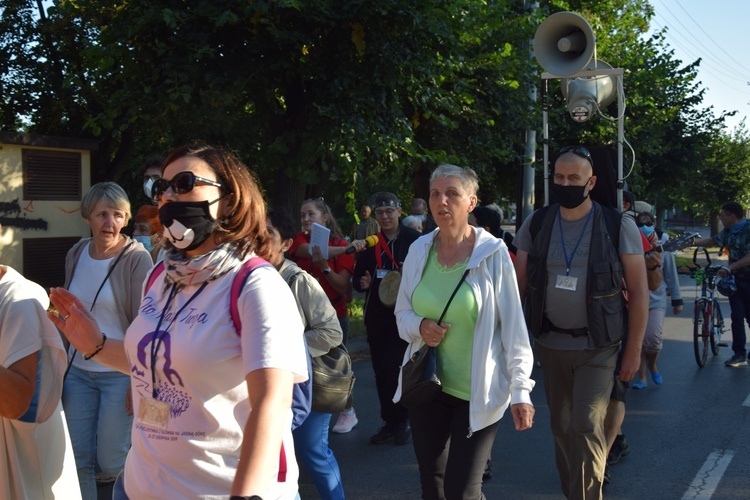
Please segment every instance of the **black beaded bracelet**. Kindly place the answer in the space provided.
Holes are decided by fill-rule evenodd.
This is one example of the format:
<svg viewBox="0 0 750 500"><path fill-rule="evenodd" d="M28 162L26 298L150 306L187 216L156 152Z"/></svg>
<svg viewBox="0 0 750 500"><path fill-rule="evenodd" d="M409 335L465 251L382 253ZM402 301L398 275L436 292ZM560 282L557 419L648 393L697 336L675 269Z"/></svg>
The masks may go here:
<svg viewBox="0 0 750 500"><path fill-rule="evenodd" d="M96 351L90 355L83 355L84 360L89 360L91 359L99 353L103 348L106 342L107 338L106 334L102 332L102 340L101 344L97 346Z"/></svg>

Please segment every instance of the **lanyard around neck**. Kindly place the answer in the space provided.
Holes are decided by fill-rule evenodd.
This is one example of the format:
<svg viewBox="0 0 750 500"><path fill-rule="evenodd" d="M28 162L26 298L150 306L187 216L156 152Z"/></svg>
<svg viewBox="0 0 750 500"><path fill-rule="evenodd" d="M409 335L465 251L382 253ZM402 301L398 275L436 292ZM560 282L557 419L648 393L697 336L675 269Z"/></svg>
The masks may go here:
<svg viewBox="0 0 750 500"><path fill-rule="evenodd" d="M399 266L391 251L389 246L389 242L385 242L385 237L381 231L378 236L378 241L377 245L375 249L375 254L377 269L383 269L382 256L381 252L385 252L386 256L393 262L393 269L398 270ZM397 234L392 241L396 241L395 240L398 236Z"/></svg>
<svg viewBox="0 0 750 500"><path fill-rule="evenodd" d="M558 223L560 231L561 243L563 250L566 266L566 276L569 276L571 264L573 259L585 233L587 225L590 219L594 209L593 203L591 209L588 214L582 230L579 236L575 246L571 254L570 258L568 257L566 245L564 237L562 220L561 218L560 211L558 211Z"/></svg>
<svg viewBox="0 0 750 500"><path fill-rule="evenodd" d="M204 290L208 283L206 280L200 287L175 314L163 332L159 332L165 316L165 315L176 293L177 283L173 284L166 303L163 309L156 327L152 341L151 348L151 363L152 385L152 398L157 399L156 386L156 358L159 349L171 326L186 307Z"/></svg>

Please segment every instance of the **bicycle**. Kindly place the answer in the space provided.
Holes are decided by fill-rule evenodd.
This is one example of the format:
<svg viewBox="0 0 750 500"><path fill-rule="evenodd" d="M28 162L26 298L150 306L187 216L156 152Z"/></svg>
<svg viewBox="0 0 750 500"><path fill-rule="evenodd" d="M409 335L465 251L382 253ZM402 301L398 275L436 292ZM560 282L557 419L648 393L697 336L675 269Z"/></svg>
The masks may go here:
<svg viewBox="0 0 750 500"><path fill-rule="evenodd" d="M712 266L708 251L704 248L698 246L693 253L693 262L696 268L692 276L696 283L696 296L694 308L694 319L693 338L695 359L700 368L704 367L707 359L709 345L714 356L718 355L720 346L727 346L721 342L721 337L725 330L723 315L718 300L715 296L716 284L719 270L727 267L721 266ZM702 249L705 255L708 264L701 268L697 261L698 252ZM699 296L697 290L699 285L701 289Z"/></svg>

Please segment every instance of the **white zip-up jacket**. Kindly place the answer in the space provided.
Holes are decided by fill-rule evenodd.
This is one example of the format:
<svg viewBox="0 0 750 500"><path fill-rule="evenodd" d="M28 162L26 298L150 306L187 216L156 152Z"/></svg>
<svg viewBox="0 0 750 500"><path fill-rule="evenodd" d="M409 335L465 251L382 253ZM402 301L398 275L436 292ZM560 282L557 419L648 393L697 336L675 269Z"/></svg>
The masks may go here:
<svg viewBox="0 0 750 500"><path fill-rule="evenodd" d="M531 404L530 393L535 383L530 377L533 367L533 357L520 300L515 272L506 244L480 228L473 228L476 235L475 244L467 266L469 271L465 281L471 288L478 306L478 313L472 349L470 416L470 434L500 420L510 404L526 403ZM400 337L409 343L403 360L404 365L422 345L419 327L423 317L417 315L412 308L411 297L421 278L433 242L440 229L436 230L421 237L412 244L402 269L402 278L395 309ZM401 376L393 401L398 402L401 397Z"/></svg>

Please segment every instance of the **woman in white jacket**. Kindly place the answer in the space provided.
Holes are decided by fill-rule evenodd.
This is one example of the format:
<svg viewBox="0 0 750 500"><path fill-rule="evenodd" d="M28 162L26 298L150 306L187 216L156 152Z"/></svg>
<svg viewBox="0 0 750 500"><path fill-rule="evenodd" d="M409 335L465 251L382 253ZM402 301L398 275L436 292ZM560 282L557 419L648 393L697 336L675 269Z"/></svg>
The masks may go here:
<svg viewBox="0 0 750 500"><path fill-rule="evenodd" d="M468 215L477 204L478 178L472 169L441 164L433 173L430 180L430 210L439 228L413 242L403 267L403 275L395 310L400 336L410 344L405 354L404 363L425 343L437 348L439 376L442 382L442 392L436 399L410 411L410 421L424 499L483 498L481 486L486 459L490 454L500 418L510 405L516 430L529 429L533 422L534 409L531 403L533 357L523 316L514 269L506 245L485 231L468 225ZM441 325L437 321L465 270L467 275L446 312ZM402 387L400 383L393 401L400 401Z"/></svg>

